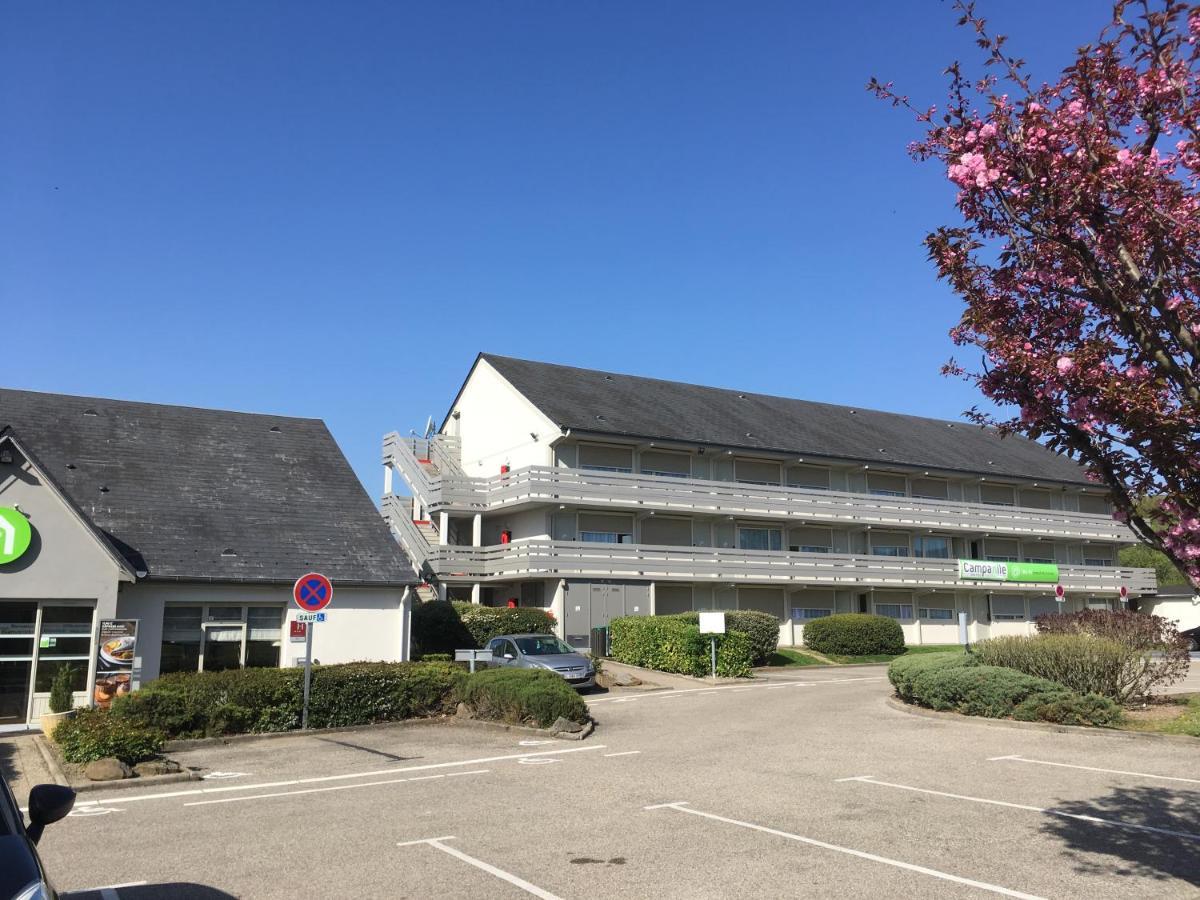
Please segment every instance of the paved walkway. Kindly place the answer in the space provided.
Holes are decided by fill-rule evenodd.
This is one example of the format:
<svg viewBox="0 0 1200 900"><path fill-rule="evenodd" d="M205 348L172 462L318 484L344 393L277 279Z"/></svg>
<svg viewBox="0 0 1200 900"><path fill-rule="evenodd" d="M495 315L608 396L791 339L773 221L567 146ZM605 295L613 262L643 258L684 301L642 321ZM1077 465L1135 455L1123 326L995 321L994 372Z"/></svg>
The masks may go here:
<svg viewBox="0 0 1200 900"><path fill-rule="evenodd" d="M53 782L53 778L40 752L34 743L34 735L0 736L0 773L8 783L20 805L24 805L30 789L36 784Z"/></svg>

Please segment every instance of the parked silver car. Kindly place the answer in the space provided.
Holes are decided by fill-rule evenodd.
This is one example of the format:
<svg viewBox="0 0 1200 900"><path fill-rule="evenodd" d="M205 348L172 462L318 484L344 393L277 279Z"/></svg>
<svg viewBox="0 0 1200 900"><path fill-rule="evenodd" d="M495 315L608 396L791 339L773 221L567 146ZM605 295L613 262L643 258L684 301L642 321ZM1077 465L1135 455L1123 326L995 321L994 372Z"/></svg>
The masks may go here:
<svg viewBox="0 0 1200 900"><path fill-rule="evenodd" d="M563 677L569 684L578 689L587 689L595 686L595 670L590 658L578 652L555 636L543 634L524 634L520 635L504 635L493 638L487 645L492 654L490 665L520 668L549 670Z"/></svg>

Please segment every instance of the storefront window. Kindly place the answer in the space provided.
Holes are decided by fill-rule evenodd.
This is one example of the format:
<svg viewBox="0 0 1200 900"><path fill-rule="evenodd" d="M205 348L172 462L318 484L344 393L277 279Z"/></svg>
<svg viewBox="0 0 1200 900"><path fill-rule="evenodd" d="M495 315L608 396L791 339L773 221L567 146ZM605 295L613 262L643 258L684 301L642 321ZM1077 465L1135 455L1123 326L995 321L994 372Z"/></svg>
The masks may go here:
<svg viewBox="0 0 1200 900"><path fill-rule="evenodd" d="M241 606L214 605L210 606L167 606L164 613L163 640L160 673L164 674L174 671L218 671L243 667L277 667L280 663L284 609L280 606Z"/></svg>
<svg viewBox="0 0 1200 900"><path fill-rule="evenodd" d="M178 671L196 671L199 667L201 636L202 606L177 606L167 605L164 610L163 632L160 665L160 675Z"/></svg>
<svg viewBox="0 0 1200 900"><path fill-rule="evenodd" d="M72 690L80 691L85 689L87 673L90 661L93 621L93 611L92 607L60 606L45 606L42 610L42 621L39 642L38 659L34 689L35 693L45 693L50 691L54 676L62 668L69 666L73 669Z"/></svg>
<svg viewBox="0 0 1200 900"><path fill-rule="evenodd" d="M22 723L26 720L37 610L37 604L30 602L0 602L0 725Z"/></svg>
<svg viewBox="0 0 1200 900"><path fill-rule="evenodd" d="M280 650L282 642L282 629L283 609L279 607L249 607L247 615L247 626L245 660L245 667L277 667L280 663Z"/></svg>

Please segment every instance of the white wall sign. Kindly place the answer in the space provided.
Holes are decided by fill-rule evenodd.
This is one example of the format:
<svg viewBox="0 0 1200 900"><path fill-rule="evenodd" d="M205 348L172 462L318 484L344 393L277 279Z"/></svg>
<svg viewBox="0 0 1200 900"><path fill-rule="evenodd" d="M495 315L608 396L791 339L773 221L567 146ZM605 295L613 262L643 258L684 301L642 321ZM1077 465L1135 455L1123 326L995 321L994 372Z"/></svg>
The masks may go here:
<svg viewBox="0 0 1200 900"><path fill-rule="evenodd" d="M708 634L723 634L726 632L725 621L725 613L722 611L714 612L699 612L699 628L701 633Z"/></svg>

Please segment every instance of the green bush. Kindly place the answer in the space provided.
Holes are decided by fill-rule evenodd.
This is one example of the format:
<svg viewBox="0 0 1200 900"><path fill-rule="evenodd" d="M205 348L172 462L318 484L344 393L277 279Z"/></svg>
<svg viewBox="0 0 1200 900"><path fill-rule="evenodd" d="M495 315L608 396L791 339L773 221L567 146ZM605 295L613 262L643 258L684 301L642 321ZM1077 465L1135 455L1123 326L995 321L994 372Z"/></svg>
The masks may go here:
<svg viewBox="0 0 1200 900"><path fill-rule="evenodd" d="M158 729L171 737L184 738L243 733L278 732L300 728L303 697L303 669L254 668L212 672L173 673L150 682L135 693L113 700L113 715ZM357 663L344 665L316 666L312 672L309 727L336 727L441 714L452 705L454 689L464 673L447 663Z"/></svg>
<svg viewBox="0 0 1200 900"><path fill-rule="evenodd" d="M421 662L454 662L454 655L450 653L426 653L421 656Z"/></svg>
<svg viewBox="0 0 1200 900"><path fill-rule="evenodd" d="M1065 691L1062 695L1037 695L1027 699L1014 708L1013 718L1026 721L1042 721L1070 725L1112 726L1121 722L1122 714L1120 706L1108 698L1095 694L1079 695Z"/></svg>
<svg viewBox="0 0 1200 900"><path fill-rule="evenodd" d="M727 631L743 632L749 638L753 655L752 664L756 666L766 665L768 660L777 649L779 638L779 623L776 617L768 613L750 610L731 610L724 613ZM699 612L687 612L671 616L693 624L699 624Z"/></svg>
<svg viewBox="0 0 1200 900"><path fill-rule="evenodd" d="M453 606L462 623L470 634L475 643L462 645L462 648L485 646L491 639L500 635L533 633L538 634L554 634L556 620L548 611L538 608L528 608L489 607L463 602L454 602Z"/></svg>
<svg viewBox="0 0 1200 900"><path fill-rule="evenodd" d="M917 677L926 673L951 668L960 668L979 664L973 656L957 653L931 653L912 656L903 656L893 661L888 667L888 676L898 695L906 702L914 702L915 694L915 682Z"/></svg>
<svg viewBox="0 0 1200 900"><path fill-rule="evenodd" d="M430 601L414 604L411 616L411 635L414 658L421 658L427 654L452 654L457 649L467 649L479 646L471 633L461 619L455 604L447 601Z"/></svg>
<svg viewBox="0 0 1200 900"><path fill-rule="evenodd" d="M1046 633L1032 637L1010 636L983 641L975 645L974 651L982 663L1010 668L1026 674L1053 680L1080 694L1098 694L1120 703L1147 694L1155 682L1158 659L1148 650L1138 649L1114 640L1085 633Z"/></svg>
<svg viewBox="0 0 1200 900"><path fill-rule="evenodd" d="M99 709L82 709L73 718L65 720L55 728L53 736L66 760L71 763L84 764L107 757L114 757L130 765L156 756L161 752L165 739L161 731Z"/></svg>
<svg viewBox="0 0 1200 900"><path fill-rule="evenodd" d="M50 712L55 714L68 712L74 707L72 685L76 671L74 666L67 664L61 666L55 673L52 679L49 701Z"/></svg>
<svg viewBox="0 0 1200 900"><path fill-rule="evenodd" d="M632 665L695 676L705 676L711 674L710 651L710 636L701 634L697 626L674 616L628 616L610 621L610 654L612 659ZM730 630L725 635L718 635L717 674L729 677L747 677L752 674L753 650L750 638L743 632Z"/></svg>
<svg viewBox="0 0 1200 900"><path fill-rule="evenodd" d="M850 656L875 655L896 655L904 653L905 647L903 632L898 622L888 617L868 614L851 613L833 615L807 621L804 626L803 639L805 646L822 653Z"/></svg>
<svg viewBox="0 0 1200 900"><path fill-rule="evenodd" d="M483 670L467 676L460 681L457 695L471 708L477 717L540 727L550 727L560 716L574 722L583 723L589 719L587 706L578 693L557 674L543 670L502 668Z"/></svg>

